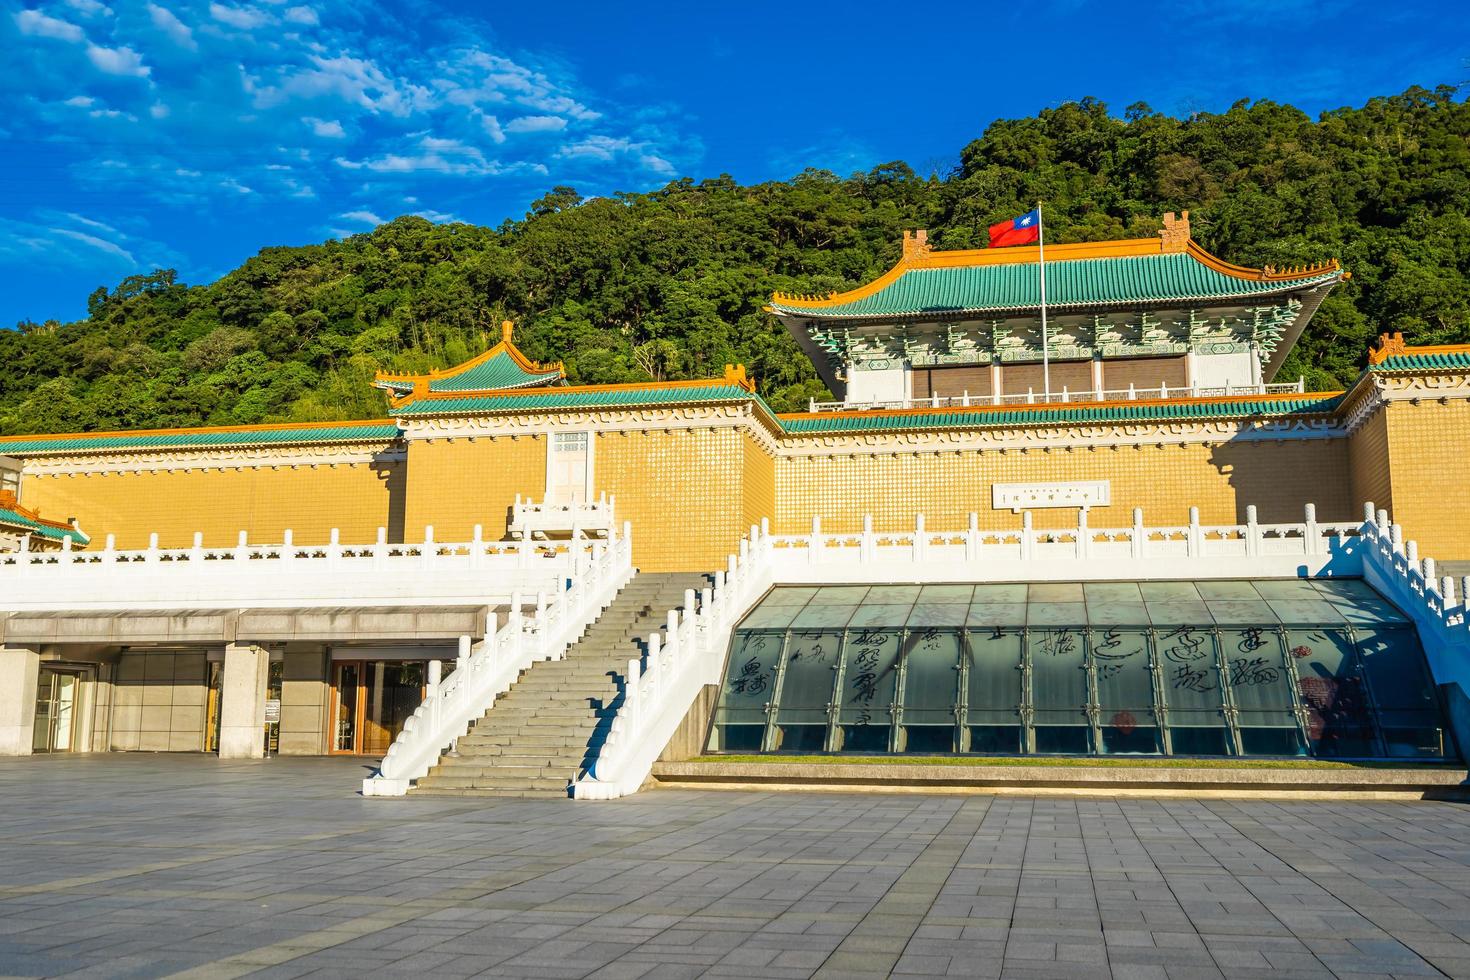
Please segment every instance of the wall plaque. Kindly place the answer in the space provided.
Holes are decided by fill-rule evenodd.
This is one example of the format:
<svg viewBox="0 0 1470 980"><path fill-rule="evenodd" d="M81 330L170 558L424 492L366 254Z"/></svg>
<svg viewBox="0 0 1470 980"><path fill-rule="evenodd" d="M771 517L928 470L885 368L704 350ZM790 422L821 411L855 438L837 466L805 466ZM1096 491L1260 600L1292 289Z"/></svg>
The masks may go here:
<svg viewBox="0 0 1470 980"><path fill-rule="evenodd" d="M1110 502L1110 480L1055 483L996 484L992 487L993 509L1009 509L1016 513L1031 509L1067 507L1086 508L1093 506L1107 506Z"/></svg>

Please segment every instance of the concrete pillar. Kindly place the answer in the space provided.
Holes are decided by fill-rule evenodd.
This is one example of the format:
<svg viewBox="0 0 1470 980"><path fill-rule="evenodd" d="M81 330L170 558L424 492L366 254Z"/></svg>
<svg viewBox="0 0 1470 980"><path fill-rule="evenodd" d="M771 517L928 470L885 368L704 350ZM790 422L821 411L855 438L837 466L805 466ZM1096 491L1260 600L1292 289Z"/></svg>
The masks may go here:
<svg viewBox="0 0 1470 980"><path fill-rule="evenodd" d="M265 695L268 681L269 653L263 648L246 644L228 644L225 649L221 696L219 754L220 759L247 758L262 758L264 753Z"/></svg>
<svg viewBox="0 0 1470 980"><path fill-rule="evenodd" d="M40 658L37 650L18 647L0 647L0 756L29 755L33 750L35 709Z"/></svg>
<svg viewBox="0 0 1470 980"><path fill-rule="evenodd" d="M287 643L284 653L280 739L279 746L281 755L320 755L328 752L325 735L328 729L327 718L330 702L328 682L328 650L323 644Z"/></svg>

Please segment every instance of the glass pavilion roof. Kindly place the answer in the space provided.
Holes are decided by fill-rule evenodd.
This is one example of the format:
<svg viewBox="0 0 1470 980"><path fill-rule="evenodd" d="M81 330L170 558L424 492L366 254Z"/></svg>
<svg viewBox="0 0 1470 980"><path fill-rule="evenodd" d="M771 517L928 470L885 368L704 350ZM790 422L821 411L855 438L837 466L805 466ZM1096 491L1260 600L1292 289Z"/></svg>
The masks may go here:
<svg viewBox="0 0 1470 980"><path fill-rule="evenodd" d="M709 750L739 752L1232 755L1439 758L1449 755L1439 701L1417 634L1406 617L1360 579L777 587L736 627Z"/></svg>

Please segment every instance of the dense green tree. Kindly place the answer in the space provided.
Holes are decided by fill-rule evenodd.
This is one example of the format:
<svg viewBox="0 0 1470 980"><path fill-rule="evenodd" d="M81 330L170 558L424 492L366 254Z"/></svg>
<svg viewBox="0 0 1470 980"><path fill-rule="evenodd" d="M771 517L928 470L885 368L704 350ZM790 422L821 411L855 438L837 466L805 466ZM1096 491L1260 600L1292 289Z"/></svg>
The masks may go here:
<svg viewBox="0 0 1470 980"><path fill-rule="evenodd" d="M897 259L901 230L925 226L940 249L983 246L987 225L1045 202L1048 239L1063 242L1152 235L1163 211L1190 209L1195 237L1217 254L1237 263L1288 265L1340 257L1354 277L1328 297L1282 370L1322 390L1350 383L1374 334L1397 329L1419 343L1470 341L1470 108L1449 88L1415 90L1311 118L1291 106L1262 101L1177 120L1136 102L1119 119L1093 98L1048 109L1033 118L996 121L960 152L954 172L925 178L899 160L845 178L818 169L784 180L743 187L727 175L702 181L684 178L654 192L585 199L572 187L556 186L531 205L525 219L488 228L403 217L341 242L264 250L215 283L186 287L170 269L133 277L89 295L86 318L73 323L24 323L0 336L0 433L375 417L384 414L385 397L369 385L376 370L418 371L455 364L498 340L500 320L516 320L520 346L536 359L564 361L572 382L600 383L719 375L725 363L744 362L776 409L795 409L826 392L792 339L762 307L773 289L814 292L851 287L879 275Z"/></svg>

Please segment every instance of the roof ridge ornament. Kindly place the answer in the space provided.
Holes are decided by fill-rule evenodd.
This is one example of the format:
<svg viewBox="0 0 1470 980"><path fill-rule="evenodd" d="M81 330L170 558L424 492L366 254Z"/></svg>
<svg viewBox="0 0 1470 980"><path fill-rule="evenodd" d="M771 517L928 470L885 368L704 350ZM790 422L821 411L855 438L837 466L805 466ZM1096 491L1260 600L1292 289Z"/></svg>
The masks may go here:
<svg viewBox="0 0 1470 980"><path fill-rule="evenodd" d="M902 253L901 262L906 265L915 264L929 257L931 250L931 246L927 238L927 230L919 229L912 232L904 230L902 234Z"/></svg>
<svg viewBox="0 0 1470 980"><path fill-rule="evenodd" d="M1163 227L1159 231L1162 252L1168 253L1185 251L1191 237L1191 231L1188 210L1183 210L1177 215L1173 212L1166 212L1162 218Z"/></svg>
<svg viewBox="0 0 1470 980"><path fill-rule="evenodd" d="M1406 355L1408 351L1408 347L1400 331L1381 333L1377 339L1376 346L1370 347L1368 362L1374 365L1382 363L1390 357Z"/></svg>

